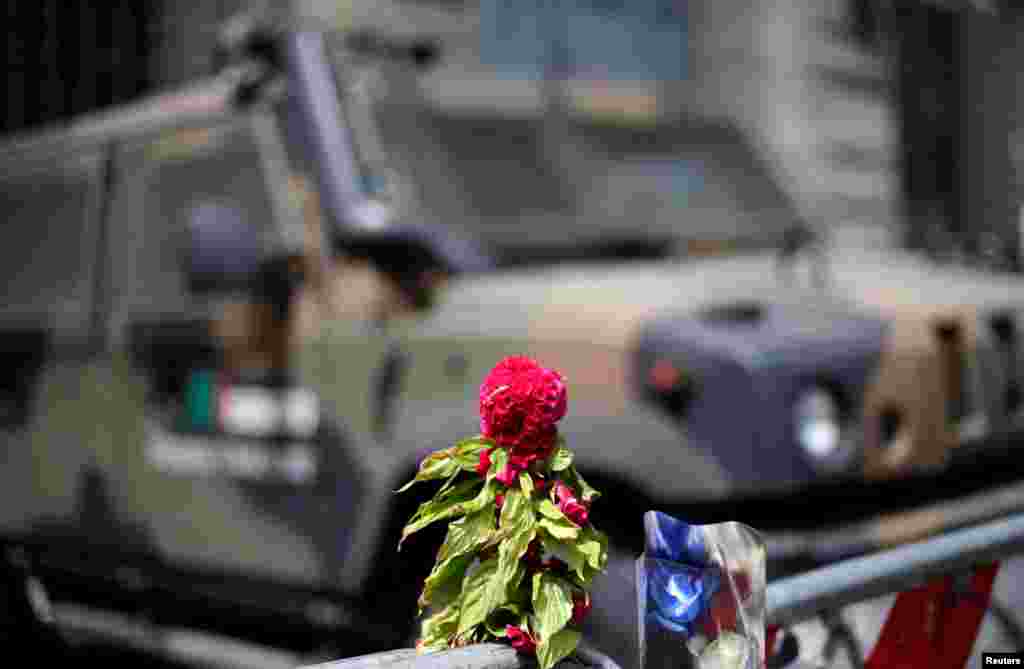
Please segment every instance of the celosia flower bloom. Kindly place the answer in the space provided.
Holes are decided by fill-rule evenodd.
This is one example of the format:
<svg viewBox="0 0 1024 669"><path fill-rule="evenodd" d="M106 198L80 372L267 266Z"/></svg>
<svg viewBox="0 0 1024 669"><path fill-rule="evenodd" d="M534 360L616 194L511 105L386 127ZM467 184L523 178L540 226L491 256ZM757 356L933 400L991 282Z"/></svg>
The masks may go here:
<svg viewBox="0 0 1024 669"><path fill-rule="evenodd" d="M591 607L586 591L594 576L604 569L607 560L606 541L589 523L589 504L597 495L574 467L572 454L559 437L557 424L567 413L566 381L559 373L523 356L502 359L487 376L479 389L480 435L429 455L421 464L414 482L447 480L431 501L424 503L403 532L403 538L439 520L449 520L449 533L417 601L422 610L437 607L423 627L424 638L416 646L420 653L501 639L522 653L535 655L540 669L551 669L577 647L578 633L561 634L567 625L581 622ZM514 623L495 630L493 614L500 612L507 622L510 612ZM598 551L582 550L572 544L597 538ZM573 532L551 504L573 523L587 529ZM571 617L563 593L573 593ZM462 584L452 600L448 584ZM577 556L572 571L565 561ZM535 587L551 596L537 597ZM527 621L542 625L533 631ZM437 597L444 591L444 606Z"/></svg>
<svg viewBox="0 0 1024 669"><path fill-rule="evenodd" d="M484 380L479 393L479 404L481 433L498 444L521 454L547 450L554 446L557 436L556 423L565 415L567 408L567 391L564 378L556 371L542 367L532 359L522 356L513 356L500 361Z"/></svg>

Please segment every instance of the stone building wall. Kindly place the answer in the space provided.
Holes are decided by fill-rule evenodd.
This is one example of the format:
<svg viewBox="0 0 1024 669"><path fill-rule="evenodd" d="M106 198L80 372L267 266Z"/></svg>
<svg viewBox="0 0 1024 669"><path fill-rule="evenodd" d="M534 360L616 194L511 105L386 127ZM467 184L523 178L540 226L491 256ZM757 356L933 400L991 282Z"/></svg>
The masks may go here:
<svg viewBox="0 0 1024 669"><path fill-rule="evenodd" d="M968 232L968 242L983 254L1005 253L1019 269L1022 260L1021 205L1024 201L1024 84L1020 65L1024 60L1024 41L1020 37L1024 24L1024 14L1005 15L1001 18L979 13L967 13L962 18L963 57L962 132L960 137L961 165L957 176L963 195L961 212L962 225Z"/></svg>

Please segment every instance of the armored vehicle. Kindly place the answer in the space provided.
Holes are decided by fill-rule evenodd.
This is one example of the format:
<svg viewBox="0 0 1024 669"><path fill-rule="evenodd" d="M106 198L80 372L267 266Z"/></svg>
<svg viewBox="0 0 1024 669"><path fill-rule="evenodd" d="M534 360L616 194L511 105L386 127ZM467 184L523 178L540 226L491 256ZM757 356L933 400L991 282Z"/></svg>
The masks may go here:
<svg viewBox="0 0 1024 669"><path fill-rule="evenodd" d="M572 200L536 236L500 212L518 199L511 187L529 161L500 161L494 133L411 109L362 106L329 38L319 31L252 27L225 32L225 70L213 80L121 110L6 142L0 148L0 201L6 224L0 333L5 502L0 513L11 639L54 654L84 652L97 642L187 662L240 666L288 665L403 646L413 637L416 593L438 543L429 532L395 552L400 529L419 503L415 493L393 494L412 475L419 455L477 432L476 385L503 355L530 354L569 377L571 411L563 426L584 472L615 501L594 513L620 551L630 553L643 510L828 482L904 476L946 464L961 443L1016 429L1019 406L1018 282L965 273L952 278L909 256L836 254L825 291L787 282L776 249L802 227L752 150L728 125L681 126L647 138L647 148L624 163L625 180L657 200L678 183L674 153L719 156L701 176L706 207L739 182L751 208L743 216L719 206L717 219L638 227L629 208L592 226ZM446 160L436 172L466 176L456 189L421 188L417 198L405 198L379 157L418 133L429 138ZM348 57L427 60L431 49L360 36L345 41ZM618 128L578 128L615 161L638 139ZM478 214L480 250L442 234L438 222ZM534 128L508 129L515 150L544 145ZM506 191L471 199L472 183L509 185ZM564 197L532 181L521 186L525 196ZM708 249L729 249L729 257L694 259Z"/></svg>
<svg viewBox="0 0 1024 669"><path fill-rule="evenodd" d="M427 544L396 554L398 531L416 507L415 496L397 497L392 492L413 473L416 462L366 447L315 386L316 373L341 377L365 390L370 385L316 347L322 314L372 314L375 320L428 307L433 277L468 267L468 252L447 250L438 236L415 226L376 228L372 179L349 143L333 48L321 32L269 31L249 22L227 27L223 37L223 70L211 80L125 108L8 140L0 151L0 199L6 226L0 345L3 352L3 551L6 605L0 636L55 658L126 649L174 662L240 666L295 666L305 659L394 648L411 638L417 582L428 572ZM344 262L331 260L337 232L305 224L316 182L331 184L333 212L350 238ZM385 43L363 39L347 50L406 60L411 68L430 59L430 45ZM325 304L315 291L327 269L348 288L342 304ZM394 394L384 373L378 405ZM296 341L313 340L304 357ZM357 279L377 289L359 291Z"/></svg>

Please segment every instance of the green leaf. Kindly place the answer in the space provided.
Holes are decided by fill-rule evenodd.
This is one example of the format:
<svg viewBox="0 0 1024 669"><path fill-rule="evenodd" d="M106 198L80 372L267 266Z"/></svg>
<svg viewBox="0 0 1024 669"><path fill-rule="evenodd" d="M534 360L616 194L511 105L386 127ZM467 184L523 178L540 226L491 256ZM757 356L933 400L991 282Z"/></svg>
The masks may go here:
<svg viewBox="0 0 1024 669"><path fill-rule="evenodd" d="M558 632L549 640L542 640L538 643L537 652L537 658L541 669L550 669L563 659L575 651L582 636L580 632L567 628Z"/></svg>
<svg viewBox="0 0 1024 669"><path fill-rule="evenodd" d="M563 441L560 436L560 445L551 457L549 467L551 472L557 472L562 471L570 467L573 461L573 453L562 445Z"/></svg>
<svg viewBox="0 0 1024 669"><path fill-rule="evenodd" d="M520 488L527 500L530 499L534 491L534 485L531 477L528 472L521 472L518 477Z"/></svg>
<svg viewBox="0 0 1024 669"><path fill-rule="evenodd" d="M544 550L558 558L567 565L570 571L582 573L587 566L586 557L576 546L574 542L564 542L556 539L545 533L541 533L541 540Z"/></svg>
<svg viewBox="0 0 1024 669"><path fill-rule="evenodd" d="M476 494L475 491L480 482L472 480L466 480L448 489L438 491L432 499L425 503L421 504L410 520L410 524L434 512L439 508L456 500L464 501L470 499Z"/></svg>
<svg viewBox="0 0 1024 669"><path fill-rule="evenodd" d="M533 593L532 602L537 625L535 631L539 641L550 639L568 623L572 615L573 607L572 593L573 589L571 584L558 577L546 572L537 572L533 578Z"/></svg>
<svg viewBox="0 0 1024 669"><path fill-rule="evenodd" d="M598 571L603 571L606 567L608 556L608 539L606 535L591 526L588 526L582 530L579 544L581 552L586 556L587 562L592 568Z"/></svg>
<svg viewBox="0 0 1024 669"><path fill-rule="evenodd" d="M578 539L580 532L580 528L567 518L563 517L559 519L554 519L547 517L542 518L539 522L540 527L553 538L564 541Z"/></svg>
<svg viewBox="0 0 1024 669"><path fill-rule="evenodd" d="M607 548L606 540L602 543L603 536L595 530L593 536L588 536L582 531L579 539L566 541L557 539L546 533L541 533L542 544L545 550L564 562L579 580L580 587L586 587L597 573L604 570L607 560Z"/></svg>
<svg viewBox="0 0 1024 669"><path fill-rule="evenodd" d="M496 488L495 484L489 482L481 487L479 491L475 492L481 484L479 478L457 484L449 490L422 504L404 529L399 544L399 548L407 537L437 521L475 512L494 502Z"/></svg>
<svg viewBox="0 0 1024 669"><path fill-rule="evenodd" d="M460 520L450 524L447 536L438 553L438 560L444 560L467 553L486 543L496 529L496 524L493 510L489 508L484 508L469 514Z"/></svg>
<svg viewBox="0 0 1024 669"><path fill-rule="evenodd" d="M488 632L496 637L506 637L506 625L510 624L519 626L524 623L526 618L525 609L523 605L516 603L509 603L498 608L489 616L485 626Z"/></svg>
<svg viewBox="0 0 1024 669"><path fill-rule="evenodd" d="M461 469L468 471L475 472L479 462L480 453L485 449L494 447L493 443L481 436L479 436L458 442L454 448L453 457Z"/></svg>
<svg viewBox="0 0 1024 669"><path fill-rule="evenodd" d="M544 498L539 503L537 509L541 516L539 523L540 527L552 537L561 540L576 540L580 533L580 528L563 514L563 513L550 499Z"/></svg>
<svg viewBox="0 0 1024 669"><path fill-rule="evenodd" d="M566 517L549 498L542 498L537 506L537 511L544 517L554 520L559 520Z"/></svg>
<svg viewBox="0 0 1024 669"><path fill-rule="evenodd" d="M445 478L449 480L445 488L461 470L475 472L479 462L479 456L482 451L494 445L480 435L473 438L460 441L455 446L434 452L429 455L421 462L417 473L413 480L407 483L396 492L404 492L418 482L437 480Z"/></svg>
<svg viewBox="0 0 1024 669"><path fill-rule="evenodd" d="M420 643L417 647L419 653L431 652L448 648L449 641L456 633L459 614L459 607L457 603L453 603L424 620L421 628Z"/></svg>
<svg viewBox="0 0 1024 669"><path fill-rule="evenodd" d="M431 573L424 582L424 586L418 601L420 613L427 607L431 605L443 607L457 599L460 593L460 585L467 569L474 558L473 554L457 556L436 564Z"/></svg>
<svg viewBox="0 0 1024 669"><path fill-rule="evenodd" d="M449 448L431 453L421 462L417 473L413 480L412 480L395 492L402 493L418 482L450 478L460 470L459 464L454 458L454 448Z"/></svg>
<svg viewBox="0 0 1024 669"><path fill-rule="evenodd" d="M524 496L520 490L514 488L507 491L500 518L499 531L506 534L498 549L497 566L479 601L478 607L469 613L465 608L459 624L460 633L472 626L484 621L489 614L510 600L510 590L517 588L525 572L525 567L520 560L536 535L536 524L532 506L529 499Z"/></svg>
<svg viewBox="0 0 1024 669"><path fill-rule="evenodd" d="M439 549L435 566L425 582L419 602L421 608L431 604L443 606L458 595L457 587L473 557L473 553L489 541L495 532L494 512L490 506L486 507L450 524L445 541Z"/></svg>
<svg viewBox="0 0 1024 669"><path fill-rule="evenodd" d="M488 471L487 478L488 481L492 480L504 469L508 462L508 453L505 449L497 448L490 453L491 466Z"/></svg>
<svg viewBox="0 0 1024 669"><path fill-rule="evenodd" d="M498 570L499 562L498 558L492 558L480 564L477 570L469 572L464 580L462 588L461 608L456 633L463 634L485 620L490 613L501 603L493 604L490 596L492 579Z"/></svg>
<svg viewBox="0 0 1024 669"><path fill-rule="evenodd" d="M580 497L583 502L589 503L600 497L601 493L589 485L578 472L574 466L570 466L567 470L568 476L576 486L573 486L581 492Z"/></svg>

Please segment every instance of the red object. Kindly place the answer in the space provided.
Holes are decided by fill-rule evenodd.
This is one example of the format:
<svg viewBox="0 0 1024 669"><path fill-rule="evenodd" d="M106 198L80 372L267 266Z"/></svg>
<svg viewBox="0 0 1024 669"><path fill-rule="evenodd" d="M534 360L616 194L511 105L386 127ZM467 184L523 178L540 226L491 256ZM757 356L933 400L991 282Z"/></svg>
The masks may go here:
<svg viewBox="0 0 1024 669"><path fill-rule="evenodd" d="M990 601L992 587L1000 565L994 565L976 569L969 581L966 593L957 592L955 579L951 576L934 579L925 585L899 594L882 628L880 636L865 665L865 669L894 669L898 667L926 667L938 669L963 669L971 653Z"/></svg>
<svg viewBox="0 0 1024 669"><path fill-rule="evenodd" d="M491 448L486 448L480 452L476 472L482 477L486 477L491 465L490 455L492 450Z"/></svg>
<svg viewBox="0 0 1024 669"><path fill-rule="evenodd" d="M651 369L649 375L649 379L652 386L656 389L662 392L668 392L674 389L679 383L682 377L681 373L672 363L667 360L659 360Z"/></svg>
<svg viewBox="0 0 1024 669"><path fill-rule="evenodd" d="M504 468L497 474L496 479L504 485L508 487L512 487L516 485L518 477L521 472L527 471L534 462L548 458L554 452L554 443L550 445L539 449L533 452L527 453L517 452L514 448L510 454L508 462Z"/></svg>
<svg viewBox="0 0 1024 669"><path fill-rule="evenodd" d="M571 620L571 624L578 624L582 622L589 613L592 607L592 603L588 594L584 593L573 593L573 610Z"/></svg>
<svg viewBox="0 0 1024 669"><path fill-rule="evenodd" d="M589 510L586 505L580 502L571 489L564 483L560 481L555 484L554 493L557 500L559 510L575 524L582 527L589 521Z"/></svg>
<svg viewBox="0 0 1024 669"><path fill-rule="evenodd" d="M775 647L779 632L782 630L778 625L766 625L765 652L764 664L766 664L768 659L775 653Z"/></svg>
<svg viewBox="0 0 1024 669"><path fill-rule="evenodd" d="M540 539L534 539L529 545L523 559L528 566L535 568L542 567L541 554L542 551Z"/></svg>
<svg viewBox="0 0 1024 669"><path fill-rule="evenodd" d="M482 434L502 446L512 448L512 455L523 455L553 447L557 437L556 423L565 415L567 408L567 390L564 378L556 371L542 367L534 360L521 356L513 356L500 361L486 377L479 391L479 406Z"/></svg>
<svg viewBox="0 0 1024 669"><path fill-rule="evenodd" d="M518 627L510 625L506 625L506 634L512 645L518 652L530 654L535 653L536 649L536 641L529 633Z"/></svg>
<svg viewBox="0 0 1024 669"><path fill-rule="evenodd" d="M737 607L733 595L727 591L719 591L712 596L711 602L708 610L701 616L700 623L704 633L709 636L717 636L722 629L736 629L738 617Z"/></svg>

